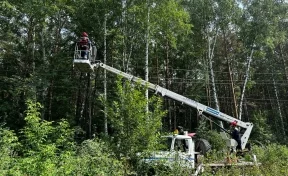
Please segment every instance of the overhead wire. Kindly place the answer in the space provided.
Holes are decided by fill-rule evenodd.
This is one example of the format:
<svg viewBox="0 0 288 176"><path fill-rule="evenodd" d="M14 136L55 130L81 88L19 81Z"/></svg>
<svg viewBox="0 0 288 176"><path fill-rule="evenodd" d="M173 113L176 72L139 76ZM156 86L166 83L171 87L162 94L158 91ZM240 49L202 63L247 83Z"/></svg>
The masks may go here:
<svg viewBox="0 0 288 176"><path fill-rule="evenodd" d="M169 70L172 71L177 71L194 72L200 72L201 70L201 73L210 73L210 71L205 69L188 69L178 68L168 67ZM253 72L254 75L285 75L285 73L269 72ZM154 67L156 66L149 66L151 67L147 67L151 70L165 71L168 68ZM213 70L214 73L230 74L231 72L218 70ZM145 65L139 65L131 67L131 69L138 69L145 68ZM246 71L240 72L242 71L233 71L232 70L232 74L237 74L241 75L246 73ZM72 67L72 59L71 61L71 69ZM12 63L8 63L11 64L12 66Z"/></svg>
<svg viewBox="0 0 288 176"><path fill-rule="evenodd" d="M181 84L198 84L213 85L211 84L220 85L231 85L231 84L230 80L218 80L216 78L214 83L205 81L205 79L195 79L173 78L169 79L168 77L170 87L171 86ZM287 82L284 80L273 80L275 81L267 80L255 80L251 79L248 81L253 81L252 85L277 85L284 86L288 85L288 80ZM245 81L234 81L233 84L235 85L239 85L241 86L244 82ZM71 74L61 74L63 77L63 75L70 76L72 76L67 79L74 79ZM50 75L54 75L49 73L45 74L46 73L37 75L37 76ZM148 79L152 79L156 80L160 78L156 77L151 77ZM163 81L162 79L161 82L165 83L164 79ZM2 75L0 73L0 79ZM103 80L101 78L97 80ZM174 81L176 80L182 80L180 81ZM64 79L66 78L62 78L62 80ZM192 86L194 85L189 85Z"/></svg>
<svg viewBox="0 0 288 176"><path fill-rule="evenodd" d="M49 73L47 72L36 73L36 75L55 75L55 73L58 73L60 75L72 75L72 73L77 73L77 71L70 70L65 72L66 71L60 70L55 70L57 71L53 70L55 71L49 71ZM192 78L187 78L173 77L169 77L165 79L175 80L177 79L190 80L206 80L203 78L196 78L198 79ZM1 70L0 72L0 76L4 73L13 73L16 71L11 71ZM214 79L217 81L230 81L230 79ZM154 76L152 77L148 77L151 79L159 79L159 77ZM261 74L269 74L273 75L273 73L258 73ZM270 79L266 79L268 80L264 80L267 81L271 81ZM283 75L285 75L284 72ZM278 79L274 80L277 81L277 80ZM237 79L236 81L238 81ZM256 81L255 79L254 81Z"/></svg>
<svg viewBox="0 0 288 176"><path fill-rule="evenodd" d="M205 79L201 79L181 78L175 78L169 77L171 78L165 78L173 81L171 83L172 85L179 84L201 84L205 83L205 85L210 85L213 83L209 82L202 82L206 80ZM276 85L284 85L282 86L288 85L288 83L286 83L282 80L275 80L275 82L273 82L270 80L249 80L252 81L256 81L252 84L259 85L267 85L271 84ZM48 75L53 75L58 73L65 76L72 76L73 72L72 70L70 71L64 72L59 70L51 73L52 72L46 73L37 73L37 76ZM220 79L216 79L215 82L216 85L231 85L230 80ZM260 99L250 98L246 98L247 100L258 101L276 101L276 99ZM195 72L195 70L181 69L171 69L174 70L187 71L191 71ZM79 89L79 86L74 86L76 87L69 86L69 89ZM276 73L253 73L256 74L261 74L265 75L269 74L271 75ZM57 86L53 85L53 87L58 88L65 88L68 86ZM220 99L229 98L233 98L231 97L217 97ZM151 77L148 79L159 79L159 77ZM236 81L239 85L239 83L243 83L243 81ZM278 100L282 102L287 101L288 101L288 100ZM208 98L213 98L211 97L207 97L203 96L201 97ZM223 73L230 73L228 72L220 72ZM192 95L184 95L187 96L194 96ZM6 71L1 71L7 73L7 69ZM149 67L152 68L156 68L158 67ZM176 80L182 80L180 81L174 81ZM162 68L158 68L160 69L165 70ZM277 74L281 74L283 73L279 73ZM216 73L218 72L216 71L215 71ZM0 75L1 77L1 73Z"/></svg>
<svg viewBox="0 0 288 176"><path fill-rule="evenodd" d="M288 99L281 99L265 98L251 98L247 97L244 99L252 101L273 101L288 102ZM210 98L208 99L212 99L215 97L211 96L207 96L191 94L182 94L182 96L189 97L193 97L191 98L189 99L193 99L194 96L195 97L205 99ZM54 86L52 87L57 88L61 87L59 88L73 89L78 90L79 88L79 86L70 87L60 86ZM231 99L232 101L233 97L232 97L219 96L216 98L221 99ZM108 93L114 92L113 93L116 91L111 90L107 90ZM64 95L72 95L70 94L64 93ZM58 93L61 94L63 95L63 93ZM224 102L223 100L222 102ZM221 100L220 101L221 103Z"/></svg>

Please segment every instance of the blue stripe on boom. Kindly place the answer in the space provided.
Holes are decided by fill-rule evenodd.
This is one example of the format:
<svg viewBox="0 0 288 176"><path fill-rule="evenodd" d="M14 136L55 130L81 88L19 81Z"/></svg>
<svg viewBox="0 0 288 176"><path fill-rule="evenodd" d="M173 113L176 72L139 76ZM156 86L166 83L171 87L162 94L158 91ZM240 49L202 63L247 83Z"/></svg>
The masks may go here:
<svg viewBox="0 0 288 176"><path fill-rule="evenodd" d="M208 107L207 106L206 111L215 115L219 115L219 111L216 110L212 108Z"/></svg>

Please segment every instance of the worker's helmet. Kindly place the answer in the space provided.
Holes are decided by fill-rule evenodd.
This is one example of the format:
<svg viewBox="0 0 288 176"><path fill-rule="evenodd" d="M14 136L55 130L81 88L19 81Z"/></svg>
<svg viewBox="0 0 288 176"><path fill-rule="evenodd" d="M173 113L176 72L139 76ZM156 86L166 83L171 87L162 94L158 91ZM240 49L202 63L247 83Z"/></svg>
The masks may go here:
<svg viewBox="0 0 288 176"><path fill-rule="evenodd" d="M234 121L230 123L230 126L236 127L237 125L237 121Z"/></svg>
<svg viewBox="0 0 288 176"><path fill-rule="evenodd" d="M82 37L88 37L88 34L85 32L83 32L82 35Z"/></svg>

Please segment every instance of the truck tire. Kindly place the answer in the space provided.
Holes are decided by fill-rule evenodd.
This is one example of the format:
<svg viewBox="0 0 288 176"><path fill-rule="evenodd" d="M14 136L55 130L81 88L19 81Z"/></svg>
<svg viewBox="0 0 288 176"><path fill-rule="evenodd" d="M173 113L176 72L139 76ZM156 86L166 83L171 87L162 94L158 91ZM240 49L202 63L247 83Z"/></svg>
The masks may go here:
<svg viewBox="0 0 288 176"><path fill-rule="evenodd" d="M196 139L195 146L195 151L198 152L199 152L203 155L205 155L211 148L211 146L209 142L205 139L198 139L197 141Z"/></svg>

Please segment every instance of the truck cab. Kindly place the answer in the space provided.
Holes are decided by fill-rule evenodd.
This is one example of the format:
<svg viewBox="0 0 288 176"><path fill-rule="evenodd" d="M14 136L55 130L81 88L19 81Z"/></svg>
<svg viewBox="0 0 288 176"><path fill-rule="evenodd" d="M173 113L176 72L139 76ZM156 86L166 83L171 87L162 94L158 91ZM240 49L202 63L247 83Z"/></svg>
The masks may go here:
<svg viewBox="0 0 288 176"><path fill-rule="evenodd" d="M152 154L148 157L142 160L146 163L150 163L161 162L170 167L171 166L177 162L183 166L185 166L189 168L195 168L195 163L197 156L201 154L200 152L196 152L195 149L195 143L196 139L194 139L195 137L195 133L189 133L185 132L184 135L180 135L176 134L174 135L162 136L161 147L161 151L158 151L152 152Z"/></svg>

